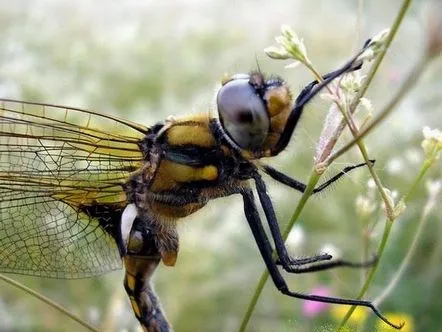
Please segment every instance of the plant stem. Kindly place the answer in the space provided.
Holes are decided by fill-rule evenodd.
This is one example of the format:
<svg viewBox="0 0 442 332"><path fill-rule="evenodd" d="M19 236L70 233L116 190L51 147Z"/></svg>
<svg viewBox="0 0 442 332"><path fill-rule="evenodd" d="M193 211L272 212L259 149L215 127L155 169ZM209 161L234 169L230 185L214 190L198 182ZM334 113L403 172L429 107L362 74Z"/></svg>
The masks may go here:
<svg viewBox="0 0 442 332"><path fill-rule="evenodd" d="M70 318L80 324L87 329L91 331L98 332L98 329L86 322L63 307L50 299L39 293L27 287L21 283L2 274L0 274L0 279L13 286L24 291L29 294L37 298Z"/></svg>
<svg viewBox="0 0 442 332"><path fill-rule="evenodd" d="M364 95L373 77L394 37L409 7L411 0L404 0L400 9L396 17L391 30L387 38L384 51L380 54L368 75L364 85L359 94L355 97L354 101L357 103L358 99ZM358 295L358 299L362 298L370 286L379 265L380 260L384 251L392 226L392 220L387 219L385 225L383 236L377 254L378 260L371 270L363 286ZM382 121L394 107L410 89L414 85L404 83L396 96L389 103L390 107L386 107L383 111L379 120L375 121L363 130L367 133ZM329 158L332 161L349 149L353 145L358 143L363 135L359 134L360 137L355 137L354 141L348 144L343 148ZM342 329L354 311L356 307L352 306L349 310L340 324L338 328L338 331ZM422 63L426 63L429 61L422 61ZM417 72L422 73L423 69ZM418 80L414 78L416 82ZM389 219L392 216L388 216Z"/></svg>
<svg viewBox="0 0 442 332"><path fill-rule="evenodd" d="M377 257L381 257L384 251L393 223L386 219L385 226L381 242L379 248L377 252ZM372 268L367 278L356 299L361 299L368 289L373 279L379 265L379 259ZM346 314L339 326L338 325L337 331L341 331L356 308L356 306L352 306Z"/></svg>
<svg viewBox="0 0 442 332"><path fill-rule="evenodd" d="M431 197L431 193L429 199L423 210L416 229L414 233L413 239L411 244L405 256L395 274L388 285L383 291L372 303L377 306L392 292L399 282L404 272L408 266L416 250L422 232L428 220L428 217L435 204L435 199Z"/></svg>
<svg viewBox="0 0 442 332"><path fill-rule="evenodd" d="M356 299L361 299L365 294L373 279L379 265L380 259L383 253L391 230L393 222L388 219L385 222L385 226L382 238L377 254L378 260L373 267L370 272L367 278ZM425 160L420 170L407 193L403 196L403 200L406 204L412 196L420 183L433 163L429 162ZM340 331L344 326L356 308L354 305L349 310L345 316L336 331Z"/></svg>

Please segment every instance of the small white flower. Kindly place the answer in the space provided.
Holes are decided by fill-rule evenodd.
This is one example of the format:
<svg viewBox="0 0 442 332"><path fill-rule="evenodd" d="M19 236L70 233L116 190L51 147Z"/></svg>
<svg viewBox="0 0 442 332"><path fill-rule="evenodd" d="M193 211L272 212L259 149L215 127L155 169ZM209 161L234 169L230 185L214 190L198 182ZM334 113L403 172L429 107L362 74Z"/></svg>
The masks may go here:
<svg viewBox="0 0 442 332"><path fill-rule="evenodd" d="M373 113L374 108L371 102L368 98L363 97L359 99L361 100L360 101L359 105L365 109L369 114Z"/></svg>
<svg viewBox="0 0 442 332"><path fill-rule="evenodd" d="M339 248L337 248L334 244L330 243L325 243L320 249L320 253L326 254L330 254L335 259L340 258L342 255L342 253Z"/></svg>
<svg viewBox="0 0 442 332"><path fill-rule="evenodd" d="M305 232L302 226L297 225L296 224L290 232L287 238L286 243L289 248L294 250L298 249L303 245L305 238Z"/></svg>
<svg viewBox="0 0 442 332"><path fill-rule="evenodd" d="M398 192L394 190L392 191L385 187L383 188L386 194L389 205L392 207L392 211L387 211L388 217L389 218L393 220L398 218L405 210L406 206L405 202L401 199L399 202L395 203L395 200L398 196Z"/></svg>
<svg viewBox="0 0 442 332"><path fill-rule="evenodd" d="M422 161L422 155L421 150L420 150L416 148L410 148L405 151L405 157L408 162L414 165L417 165L421 163Z"/></svg>
<svg viewBox="0 0 442 332"><path fill-rule="evenodd" d="M359 60L365 60L370 61L374 59L377 55L379 53L380 53L383 48L388 35L389 35L390 31L390 29L385 29L372 38L366 50L359 56Z"/></svg>
<svg viewBox="0 0 442 332"><path fill-rule="evenodd" d="M387 171L391 174L400 174L403 169L404 164L401 158L397 157L393 157L393 158L389 160L386 167L387 167Z"/></svg>
<svg viewBox="0 0 442 332"><path fill-rule="evenodd" d="M376 209L377 205L374 201L365 196L360 195L358 196L357 196L355 204L357 213L362 217L366 217L371 215Z"/></svg>
<svg viewBox="0 0 442 332"><path fill-rule="evenodd" d="M423 134L425 139L432 139L438 141L440 144L442 141L442 133L440 130L436 129L432 129L427 126L426 125L423 129Z"/></svg>
<svg viewBox="0 0 442 332"><path fill-rule="evenodd" d="M365 77L365 75L362 75L358 74L359 72L355 73L351 73L343 76L341 80L340 81L340 86L345 92L352 93L352 94L358 92L360 88Z"/></svg>
<svg viewBox="0 0 442 332"><path fill-rule="evenodd" d="M289 64L284 66L284 68L289 69L298 67L301 63L300 61L293 61L293 62Z"/></svg>
<svg viewBox="0 0 442 332"><path fill-rule="evenodd" d="M430 198L435 198L440 192L442 188L442 180L430 180L432 181L427 181L426 185Z"/></svg>
<svg viewBox="0 0 442 332"><path fill-rule="evenodd" d="M393 212L394 219L396 219L405 211L407 206L406 205L405 201L402 198L395 206Z"/></svg>
<svg viewBox="0 0 442 332"><path fill-rule="evenodd" d="M273 46L267 47L264 51L270 58L277 59L292 59L297 60L286 67L295 67L299 63L309 63L305 46L302 39L298 37L296 33L287 25L283 25L281 28L281 35L274 38L279 46Z"/></svg>
<svg viewBox="0 0 442 332"><path fill-rule="evenodd" d="M436 129L432 129L427 126L423 128L423 133L424 139L421 144L422 147L427 157L431 157L437 159L439 158L439 153L442 148L442 133L440 130Z"/></svg>
<svg viewBox="0 0 442 332"><path fill-rule="evenodd" d="M383 188L386 195L386 197L390 206L393 207L395 206L394 193L394 191L389 190L389 189L385 187Z"/></svg>
<svg viewBox="0 0 442 332"><path fill-rule="evenodd" d="M266 55L273 59L281 60L290 59L291 57L290 55L284 48L275 46L271 46L266 48L265 47L264 51Z"/></svg>
<svg viewBox="0 0 442 332"><path fill-rule="evenodd" d="M95 324L97 324L100 320L101 315L100 312L99 308L95 307L96 306L92 306L88 308L87 313L88 320L94 323Z"/></svg>
<svg viewBox="0 0 442 332"><path fill-rule="evenodd" d="M376 184L375 181L371 178L370 178L367 183L367 185L369 189L373 189L376 188Z"/></svg>
<svg viewBox="0 0 442 332"><path fill-rule="evenodd" d="M298 56L300 61L307 58L307 55L306 48L303 42L303 39L298 37L298 35L287 25L282 25L281 28L281 34L285 39L292 52L288 51L296 58Z"/></svg>

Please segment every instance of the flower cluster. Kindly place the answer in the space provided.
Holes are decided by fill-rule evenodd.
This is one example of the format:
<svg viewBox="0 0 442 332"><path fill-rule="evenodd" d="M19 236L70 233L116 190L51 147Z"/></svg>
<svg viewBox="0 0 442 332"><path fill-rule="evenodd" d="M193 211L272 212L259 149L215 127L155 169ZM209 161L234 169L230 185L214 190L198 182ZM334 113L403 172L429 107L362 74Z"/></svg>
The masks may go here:
<svg viewBox="0 0 442 332"><path fill-rule="evenodd" d="M423 127L423 133L424 139L421 144L422 147L427 158L430 158L435 160L439 159L440 155L440 151L442 150L442 132L437 129L431 129L428 127Z"/></svg>
<svg viewBox="0 0 442 332"><path fill-rule="evenodd" d="M264 51L270 58L275 59L282 60L289 59L293 59L296 61L286 67L294 67L301 63L306 64L310 64L310 60L308 58L305 46L302 39L287 25L283 25L281 28L281 35L274 38L279 46L273 46L267 47Z"/></svg>
<svg viewBox="0 0 442 332"><path fill-rule="evenodd" d="M390 29L385 29L379 33L371 39L368 45L368 46L363 53L359 56L359 60L371 61L372 60L381 52L384 46L388 36L390 32Z"/></svg>

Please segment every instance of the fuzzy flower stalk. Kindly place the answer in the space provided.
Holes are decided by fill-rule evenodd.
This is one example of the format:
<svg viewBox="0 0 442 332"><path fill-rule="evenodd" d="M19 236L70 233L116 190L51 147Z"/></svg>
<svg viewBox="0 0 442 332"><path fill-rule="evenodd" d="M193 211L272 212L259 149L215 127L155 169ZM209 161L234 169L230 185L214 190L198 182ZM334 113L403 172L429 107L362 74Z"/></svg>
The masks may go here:
<svg viewBox="0 0 442 332"><path fill-rule="evenodd" d="M359 56L359 60L363 60L370 61L372 60L384 49L385 43L390 32L390 29L385 29L376 35L368 42L368 46L364 52Z"/></svg>
<svg viewBox="0 0 442 332"><path fill-rule="evenodd" d="M329 108L318 143L316 147L315 164L323 164L328 165L327 159L333 151L333 149L346 126L348 118L358 112L363 112L363 117L361 127L372 118L373 108L370 100L366 98L361 98L359 104L353 112L350 113L349 106L354 96L359 90L363 83L365 76L358 72L345 74L338 82L330 87L329 91L322 94L321 98L325 100L330 100L334 102ZM347 120L343 113L343 112L346 112Z"/></svg>
<svg viewBox="0 0 442 332"><path fill-rule="evenodd" d="M362 128L373 116L373 108L371 102L366 98L360 98L357 104L353 105L353 100L365 83L365 75L360 74L360 72L354 72L343 76L337 83L335 88L328 88L328 92L323 94L321 98L331 100L335 103L330 107L316 151L315 162L328 164L327 159L330 155L340 136L345 128L346 124L350 125L355 132L359 131L353 119L354 113L362 109L367 113L361 124ZM390 33L390 29L385 29L372 38L358 57L356 61L371 61L383 50L387 37ZM337 111L341 111L339 115Z"/></svg>

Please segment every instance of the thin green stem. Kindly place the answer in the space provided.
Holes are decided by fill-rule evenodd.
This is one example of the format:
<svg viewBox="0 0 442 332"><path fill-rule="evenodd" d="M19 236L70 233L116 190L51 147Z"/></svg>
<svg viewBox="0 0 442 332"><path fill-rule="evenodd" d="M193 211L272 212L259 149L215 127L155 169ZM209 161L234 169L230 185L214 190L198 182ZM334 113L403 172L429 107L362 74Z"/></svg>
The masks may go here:
<svg viewBox="0 0 442 332"><path fill-rule="evenodd" d="M433 163L428 162L428 160L425 160L420 170L407 193L403 197L404 203L407 203L414 194L422 180ZM393 223L391 220L387 219L385 222L385 226L380 245L377 252L377 256L378 258L382 257ZM380 258L373 267L370 272L367 279L364 284L356 298L358 299L362 299L371 284L378 267ZM349 310L345 316L336 331L340 331L344 326L356 308L354 305Z"/></svg>
<svg viewBox="0 0 442 332"><path fill-rule="evenodd" d="M403 199L405 203L409 201L415 193L419 184L420 184L423 178L426 174L430 167L434 164L435 160L432 160L426 159L423 163L421 167L420 171L415 179L412 184L408 192L404 195Z"/></svg>
<svg viewBox="0 0 442 332"><path fill-rule="evenodd" d="M410 263L412 258L416 251L422 232L426 225L428 220L428 217L436 202L435 196L430 193L429 198L422 212L419 220L418 225L414 233L413 239L402 262L387 287L383 291L373 302L374 305L379 306L390 294L398 284L403 275Z"/></svg>
<svg viewBox="0 0 442 332"><path fill-rule="evenodd" d="M370 220L369 218L369 214L365 214L361 219L361 225L362 233L361 235L362 239L361 244L362 248L361 253L361 261L367 261L369 258L369 246L370 242L369 229L369 224ZM361 288L363 284L367 277L369 272L365 269L361 270Z"/></svg>
<svg viewBox="0 0 442 332"><path fill-rule="evenodd" d="M400 10L394 22L386 42L384 52L380 54L366 79L365 83L358 96L356 96L354 100L356 106L358 101L364 94L374 76L374 74L379 66L401 23L409 7L411 0L404 0ZM379 259L371 270L357 298L361 299L365 294L371 284L378 267L380 260L385 249L392 225L393 217L390 213L386 221L381 243L380 243L377 255ZM354 311L357 306L352 306L349 310L340 324L338 330L342 329ZM377 125L386 117L387 113L378 121L374 123ZM357 144L362 140L355 136L355 142ZM391 104L393 104L393 108L398 101L397 102L394 97ZM404 90L404 94L409 91L410 87ZM385 193L383 189L380 194ZM365 129L366 132L370 126ZM402 99L402 95L398 96ZM338 154L334 157L337 158ZM376 178L374 178L375 182Z"/></svg>
<svg viewBox="0 0 442 332"><path fill-rule="evenodd" d="M239 329L240 332L244 332L249 322L255 308L258 300L267 281L269 277L269 273L266 269L262 274L256 287L252 297L247 308L247 310L244 316Z"/></svg>
<svg viewBox="0 0 442 332"><path fill-rule="evenodd" d="M35 291L27 287L19 282L4 275L0 273L0 279L13 286L24 291L29 294L37 298L70 318L80 324L87 329L91 331L98 332L98 329L86 322L63 307L50 299Z"/></svg>
<svg viewBox="0 0 442 332"><path fill-rule="evenodd" d="M289 222L284 230L283 235L284 239L286 239L299 217L303 209L312 193L322 174L319 174L314 167L310 175L306 189L301 198L298 204L296 209L290 218Z"/></svg>
<svg viewBox="0 0 442 332"><path fill-rule="evenodd" d="M388 220L386 220L383 234L382 239L377 252L377 257L381 257L385 249L387 242L393 223ZM365 282L358 295L355 299L361 299L368 289L375 275L379 265L378 261L372 268L369 273ZM347 313L338 327L336 331L341 331L356 308L356 306L352 306Z"/></svg>

